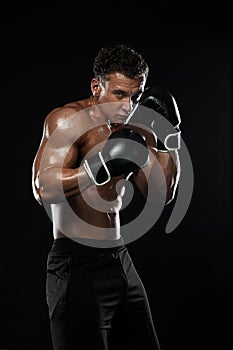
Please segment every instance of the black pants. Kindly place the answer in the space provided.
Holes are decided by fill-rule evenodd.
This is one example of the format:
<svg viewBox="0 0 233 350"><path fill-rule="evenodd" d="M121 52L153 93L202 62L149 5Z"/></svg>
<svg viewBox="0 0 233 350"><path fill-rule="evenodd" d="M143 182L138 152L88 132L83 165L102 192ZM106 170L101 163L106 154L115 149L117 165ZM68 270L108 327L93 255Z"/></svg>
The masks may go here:
<svg viewBox="0 0 233 350"><path fill-rule="evenodd" d="M92 247L75 242L68 238L62 238L54 241L53 245L48 255L46 292L51 328L51 333L54 350L104 350L121 349L134 350L138 349L145 350L156 350L160 349L153 323L146 292L132 262L127 249L121 241L116 241L116 247L106 248Z"/></svg>

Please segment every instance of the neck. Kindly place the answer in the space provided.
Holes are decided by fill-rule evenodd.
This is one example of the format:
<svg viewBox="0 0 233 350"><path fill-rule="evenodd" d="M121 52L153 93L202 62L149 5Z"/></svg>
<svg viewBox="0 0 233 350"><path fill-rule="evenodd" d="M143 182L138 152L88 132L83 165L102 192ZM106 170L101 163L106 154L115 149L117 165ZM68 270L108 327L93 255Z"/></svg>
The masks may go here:
<svg viewBox="0 0 233 350"><path fill-rule="evenodd" d="M110 124L111 124L109 119L102 113L98 107L98 103L97 105L96 100L94 96L92 94L91 99L91 105L93 108L95 117L99 118L105 121L105 122L110 128Z"/></svg>

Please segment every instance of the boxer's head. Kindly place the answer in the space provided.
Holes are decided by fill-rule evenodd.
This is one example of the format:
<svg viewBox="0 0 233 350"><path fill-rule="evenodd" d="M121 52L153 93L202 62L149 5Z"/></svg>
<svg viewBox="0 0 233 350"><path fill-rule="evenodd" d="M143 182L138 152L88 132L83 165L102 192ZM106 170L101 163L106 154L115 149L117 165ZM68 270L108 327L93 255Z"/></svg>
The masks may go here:
<svg viewBox="0 0 233 350"><path fill-rule="evenodd" d="M148 65L142 55L137 52L128 46L121 44L116 44L116 45L101 48L94 60L93 69L94 77L91 82L91 90L97 104L105 104L102 108L102 113L108 116L111 122L118 123L126 123L137 107L141 96L144 90L149 71ZM110 111L106 104L110 106Z"/></svg>

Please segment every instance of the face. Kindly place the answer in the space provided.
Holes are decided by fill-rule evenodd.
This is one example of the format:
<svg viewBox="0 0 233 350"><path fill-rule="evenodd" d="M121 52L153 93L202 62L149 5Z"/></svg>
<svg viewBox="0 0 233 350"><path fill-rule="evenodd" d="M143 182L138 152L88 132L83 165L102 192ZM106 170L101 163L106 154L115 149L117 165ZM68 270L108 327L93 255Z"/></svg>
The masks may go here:
<svg viewBox="0 0 233 350"><path fill-rule="evenodd" d="M146 76L144 75L136 79L131 79L127 77L120 73L114 73L108 75L108 81L107 79L104 86L97 78L92 79L91 85L92 91L99 109L104 116L112 123L120 123L127 124L138 106L139 101L142 94L144 90L146 81Z"/></svg>

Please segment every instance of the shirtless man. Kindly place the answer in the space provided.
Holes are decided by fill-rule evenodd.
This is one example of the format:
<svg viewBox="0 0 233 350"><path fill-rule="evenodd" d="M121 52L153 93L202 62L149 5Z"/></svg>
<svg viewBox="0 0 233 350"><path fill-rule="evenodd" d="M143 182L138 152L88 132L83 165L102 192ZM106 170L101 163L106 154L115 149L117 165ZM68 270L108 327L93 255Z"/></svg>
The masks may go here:
<svg viewBox="0 0 233 350"><path fill-rule="evenodd" d="M129 122L137 108L145 88L149 70L147 63L141 55L126 45L117 45L100 49L94 61L93 67L94 77L91 81L91 96L83 100L70 103L51 111L45 119L42 139L33 163L33 192L36 200L45 208L53 223L53 232L54 242L48 255L46 291L51 327L51 333L54 350L83 349L87 350L112 349L160 349L154 326L146 292L132 262L120 231L120 212L126 188L125 183L131 178L146 199L148 195L148 179L154 180L153 193L156 198L156 190L160 190L160 181L166 184L165 204L173 199L179 176L177 152L159 152L156 146L156 135L148 129ZM158 170L158 163L163 171L162 177Z"/></svg>

